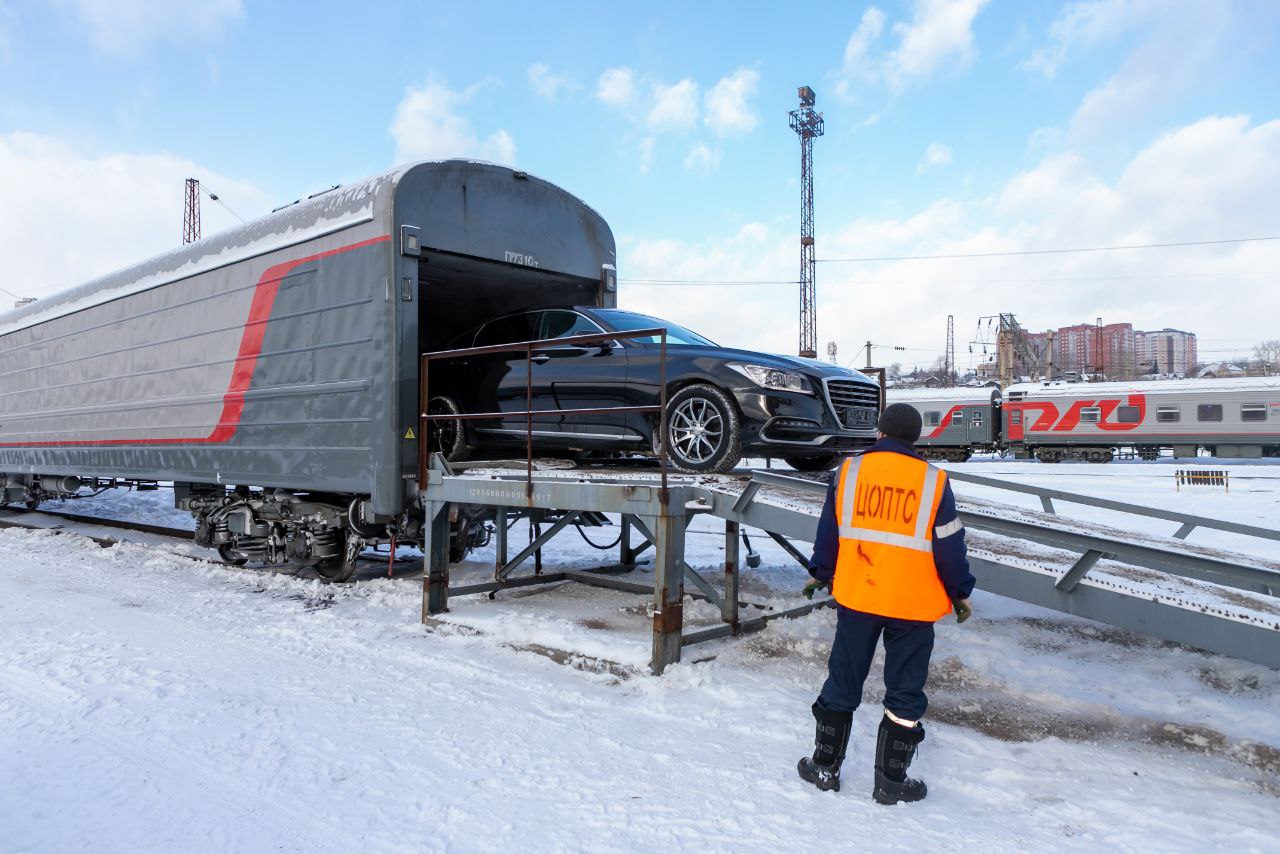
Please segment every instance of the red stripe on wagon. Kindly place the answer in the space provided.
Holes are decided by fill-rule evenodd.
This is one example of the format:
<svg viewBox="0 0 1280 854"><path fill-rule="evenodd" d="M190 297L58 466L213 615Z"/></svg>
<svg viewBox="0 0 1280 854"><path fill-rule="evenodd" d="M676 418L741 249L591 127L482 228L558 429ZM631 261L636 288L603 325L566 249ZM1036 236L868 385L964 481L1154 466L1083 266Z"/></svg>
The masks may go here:
<svg viewBox="0 0 1280 854"><path fill-rule="evenodd" d="M0 443L0 447L48 447L159 444L204 444L225 443L234 436L242 419L246 394L251 384L264 341L266 329L281 281L301 265L335 255L389 241L391 235L384 235L327 251L277 264L267 269L257 282L228 388L223 400L223 407L218 423L207 436L200 438L171 438L80 440L25 443Z"/></svg>

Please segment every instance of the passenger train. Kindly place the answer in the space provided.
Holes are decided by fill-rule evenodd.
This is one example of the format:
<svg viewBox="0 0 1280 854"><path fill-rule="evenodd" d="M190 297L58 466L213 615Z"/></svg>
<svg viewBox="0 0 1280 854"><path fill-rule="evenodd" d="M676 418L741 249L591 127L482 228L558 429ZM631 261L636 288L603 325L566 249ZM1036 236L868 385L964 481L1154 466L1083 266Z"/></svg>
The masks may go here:
<svg viewBox="0 0 1280 854"><path fill-rule="evenodd" d="M887 403L906 402L920 411L925 425L918 446L928 457L962 462L976 452L1009 451L1017 457L1052 462L1070 459L1109 463L1119 451L1130 451L1142 459L1153 460L1165 449L1180 457L1194 457L1202 450L1220 458L1280 457L1280 377L1255 378L1086 383L1047 382L1012 384L1002 392L994 387L937 389L887 390Z"/></svg>

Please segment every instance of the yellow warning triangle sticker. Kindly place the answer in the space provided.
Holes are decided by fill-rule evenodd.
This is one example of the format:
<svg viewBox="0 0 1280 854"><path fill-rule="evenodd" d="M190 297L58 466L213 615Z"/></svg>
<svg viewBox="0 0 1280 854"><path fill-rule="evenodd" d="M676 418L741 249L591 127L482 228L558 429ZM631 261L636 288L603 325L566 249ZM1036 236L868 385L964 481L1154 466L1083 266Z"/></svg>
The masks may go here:
<svg viewBox="0 0 1280 854"><path fill-rule="evenodd" d="M405 433L404 439L409 440L417 438L411 426Z"/></svg>

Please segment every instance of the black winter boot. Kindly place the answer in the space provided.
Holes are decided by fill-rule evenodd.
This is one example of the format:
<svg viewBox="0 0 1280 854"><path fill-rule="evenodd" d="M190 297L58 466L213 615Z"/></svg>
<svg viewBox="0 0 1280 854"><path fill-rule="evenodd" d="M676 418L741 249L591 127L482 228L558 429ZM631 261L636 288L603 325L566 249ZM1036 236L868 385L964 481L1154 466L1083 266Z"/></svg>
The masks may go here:
<svg viewBox="0 0 1280 854"><path fill-rule="evenodd" d="M891 805L903 801L910 802L922 800L927 795L927 787L924 782L906 776L917 746L925 737L924 728L918 721L913 729L905 727L891 720L887 716L882 719L878 732L873 797L880 804Z"/></svg>
<svg viewBox="0 0 1280 854"><path fill-rule="evenodd" d="M840 791L840 768L845 756L851 730L852 712L836 712L827 710L815 702L811 708L816 721L815 750L812 757L803 757L796 767L801 778L823 791Z"/></svg>

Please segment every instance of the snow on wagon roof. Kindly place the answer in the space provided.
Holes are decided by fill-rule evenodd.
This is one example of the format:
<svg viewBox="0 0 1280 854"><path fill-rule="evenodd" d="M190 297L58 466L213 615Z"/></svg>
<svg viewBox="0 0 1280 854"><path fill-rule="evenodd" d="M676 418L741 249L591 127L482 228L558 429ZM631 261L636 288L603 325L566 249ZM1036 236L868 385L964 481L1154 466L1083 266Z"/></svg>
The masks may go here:
<svg viewBox="0 0 1280 854"><path fill-rule="evenodd" d="M406 173L417 166L446 166L464 164L494 169L510 168L478 160L452 159L404 164L374 176L319 193L244 224L221 231L199 241L105 275L7 313L0 314L0 336L106 302L368 222L386 210L395 187ZM555 184L537 179L569 195ZM576 203L591 209L575 196Z"/></svg>
<svg viewBox="0 0 1280 854"><path fill-rule="evenodd" d="M1169 380L1163 381L1080 383L1068 383L1060 381L1033 383L1021 383L1008 386L1005 390L1006 399L1016 396L1055 397L1088 397L1103 394L1171 394L1190 391L1262 391L1270 389L1280 390L1280 377L1253 377L1249 378Z"/></svg>
<svg viewBox="0 0 1280 854"><path fill-rule="evenodd" d="M886 399L887 403L902 402L917 404L931 402L951 404L989 404L1000 399L1000 390L995 387L982 387L921 388L911 389L897 389L891 388L886 390Z"/></svg>

